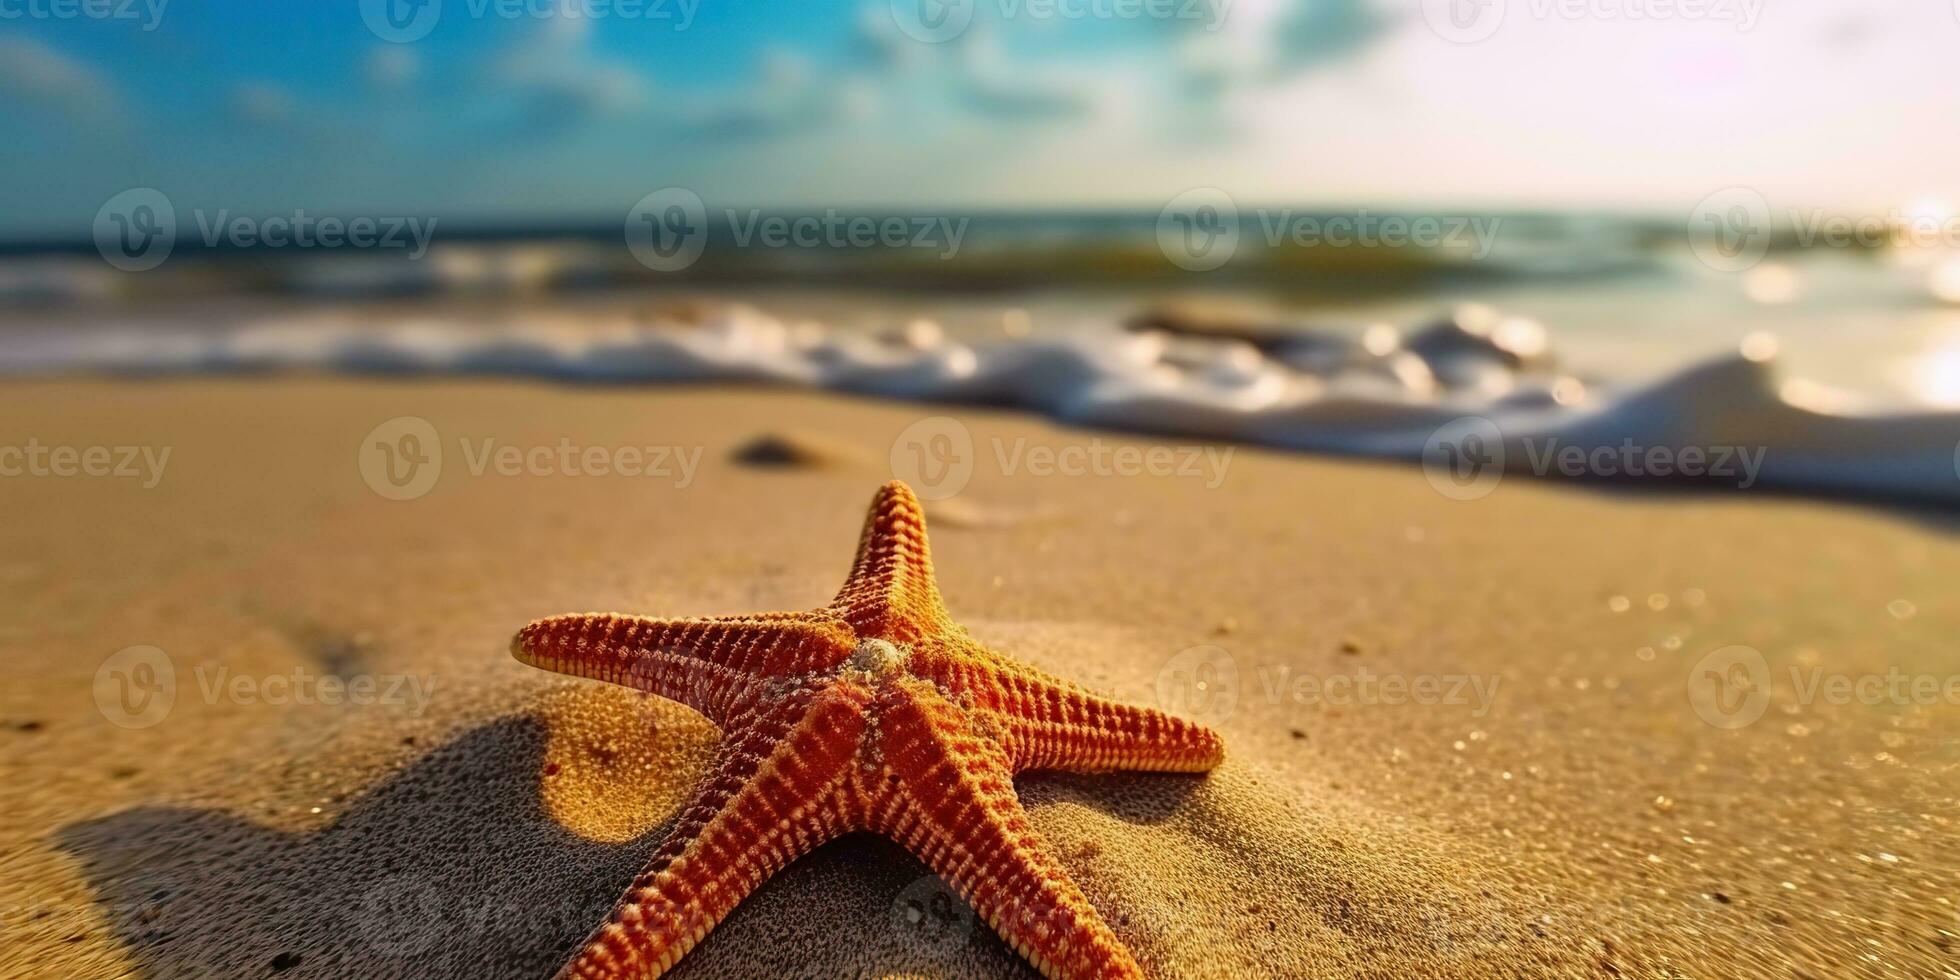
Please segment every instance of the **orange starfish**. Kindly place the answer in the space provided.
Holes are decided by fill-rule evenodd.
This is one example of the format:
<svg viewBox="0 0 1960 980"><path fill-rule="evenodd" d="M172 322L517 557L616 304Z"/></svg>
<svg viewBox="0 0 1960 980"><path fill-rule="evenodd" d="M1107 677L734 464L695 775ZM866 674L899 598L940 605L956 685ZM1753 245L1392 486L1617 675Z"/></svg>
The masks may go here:
<svg viewBox="0 0 1960 980"><path fill-rule="evenodd" d="M1047 850L1014 793L1012 775L1028 770L1206 772L1222 761L1223 741L1209 729L1158 712L1102 699L989 651L949 618L935 584L922 511L909 486L894 480L874 497L850 577L831 604L812 612L695 619L655 619L609 614L572 614L532 622L511 643L515 658L532 666L628 686L680 701L703 713L726 733L718 760L644 871L558 976L562 978L652 978L672 967L749 893L796 858L844 832L870 831L895 839L950 883L998 933L1047 977L1070 980L1142 977L1135 960Z"/></svg>

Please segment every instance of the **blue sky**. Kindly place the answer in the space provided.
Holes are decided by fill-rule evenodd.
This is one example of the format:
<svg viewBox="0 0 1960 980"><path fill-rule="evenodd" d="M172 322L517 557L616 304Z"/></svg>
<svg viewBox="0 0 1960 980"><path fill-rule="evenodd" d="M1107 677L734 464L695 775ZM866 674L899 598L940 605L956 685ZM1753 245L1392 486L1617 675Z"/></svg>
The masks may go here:
<svg viewBox="0 0 1960 980"><path fill-rule="evenodd" d="M1042 16L1035 0L973 0L971 26L943 44L914 40L900 27L911 0L649 0L655 17L565 17L557 4L606 0L528 0L531 13L497 16L493 0L446 0L426 37L392 44L365 26L359 0L166 0L152 30L141 0L131 21L23 17L51 0L0 0L0 147L0 235L83 237L101 202L126 187L155 186L184 206L237 213L427 214L455 222L609 217L657 187L688 186L715 204L864 207L1157 206L1191 186L1221 186L1243 201L1683 209L1715 189L1742 182L1793 204L1877 207L1960 193L1960 85L1950 68L1960 47L1960 15L1949 1L1711 0L1729 16L1631 18L1625 0L1586 0L1589 12L1562 16L1544 0L1487 0L1509 8L1500 30L1472 44L1441 37L1419 0L1152 0L1183 16L1094 16L1120 0L1058 0L1087 17Z"/></svg>

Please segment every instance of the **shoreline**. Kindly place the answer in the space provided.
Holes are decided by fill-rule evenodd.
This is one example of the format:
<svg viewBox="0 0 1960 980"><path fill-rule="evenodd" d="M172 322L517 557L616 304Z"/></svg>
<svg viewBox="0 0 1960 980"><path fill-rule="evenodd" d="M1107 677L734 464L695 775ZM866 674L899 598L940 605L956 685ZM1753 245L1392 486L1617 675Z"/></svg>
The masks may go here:
<svg viewBox="0 0 1960 980"><path fill-rule="evenodd" d="M1653 381L1588 380L1564 371L1537 323L1474 306L1405 333L1381 324L1362 333L1247 327L1166 313L1119 328L1032 331L1024 313L973 335L950 333L935 321L915 320L900 329L869 331L784 320L748 306L683 306L632 318L583 325L561 320L521 321L494 327L438 318L371 328L329 318L188 333L107 330L60 335L20 346L0 364L6 377L302 377L519 379L651 389L674 385L737 384L824 391L907 403L1015 408L1071 426L1337 456L1418 462L1450 494L1478 495L1506 476L1616 485L1636 482L1672 490L1755 490L1945 512L1960 508L1960 413L1931 410L1863 412L1850 396L1782 375L1775 338L1753 335L1739 352L1681 366Z"/></svg>

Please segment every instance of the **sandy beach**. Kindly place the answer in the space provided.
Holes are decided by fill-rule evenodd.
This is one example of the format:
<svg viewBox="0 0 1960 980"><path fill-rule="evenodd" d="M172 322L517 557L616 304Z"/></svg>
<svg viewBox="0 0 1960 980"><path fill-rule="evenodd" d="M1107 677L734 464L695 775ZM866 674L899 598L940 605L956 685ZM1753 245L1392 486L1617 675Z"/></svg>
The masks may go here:
<svg viewBox="0 0 1960 980"><path fill-rule="evenodd" d="M0 481L0 640L8 662L0 819L0 975L541 977L556 968L631 878L705 764L718 733L681 706L527 668L505 652L513 630L536 617L581 609L687 616L807 608L825 601L845 571L866 499L893 471L893 443L924 419L948 415L972 441L974 467L959 492L927 503L941 585L953 613L992 647L1093 689L1202 720L1225 734L1228 761L1211 775L1032 775L1016 782L1042 834L1152 977L1960 977L1956 810L1960 710L1950 700L1960 552L1946 527L1906 512L1745 494L1693 497L1612 493L1515 478L1476 502L1446 499L1414 465L1349 462L1074 430L1022 415L739 388L242 379L12 382L0 390L10 430L47 446L170 448L157 478L19 476ZM681 963L674 976L1031 977L1033 972L898 845L863 835L831 843L765 885ZM379 425L406 415L438 432L440 475L418 498L394 501L371 489L360 448ZM1222 465L1135 475L1047 473L1036 461L1164 447ZM1753 649L1771 682L1766 703L1709 701L1697 672L1755 668L1726 648ZM620 476L621 446L640 449L636 476Z"/></svg>

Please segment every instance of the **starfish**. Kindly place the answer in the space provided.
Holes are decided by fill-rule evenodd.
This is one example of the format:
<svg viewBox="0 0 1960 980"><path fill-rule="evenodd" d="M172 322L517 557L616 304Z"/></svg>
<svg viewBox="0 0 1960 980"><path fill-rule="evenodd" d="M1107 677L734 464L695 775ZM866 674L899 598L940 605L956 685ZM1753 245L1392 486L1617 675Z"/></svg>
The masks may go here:
<svg viewBox="0 0 1960 980"><path fill-rule="evenodd" d="M1207 728L1152 710L1107 700L991 652L950 619L935 583L922 510L910 487L893 480L874 497L850 576L831 604L810 612L661 620L615 614L573 614L537 620L512 640L513 656L531 666L623 685L682 702L704 714L725 733L717 759L646 868L558 975L561 980L657 977L673 966L747 895L795 859L845 832L868 831L894 839L950 884L1009 944L1050 980L1142 978L1140 967L1048 850L1016 796L1011 777L1024 770L1203 772L1222 761L1223 740Z"/></svg>

